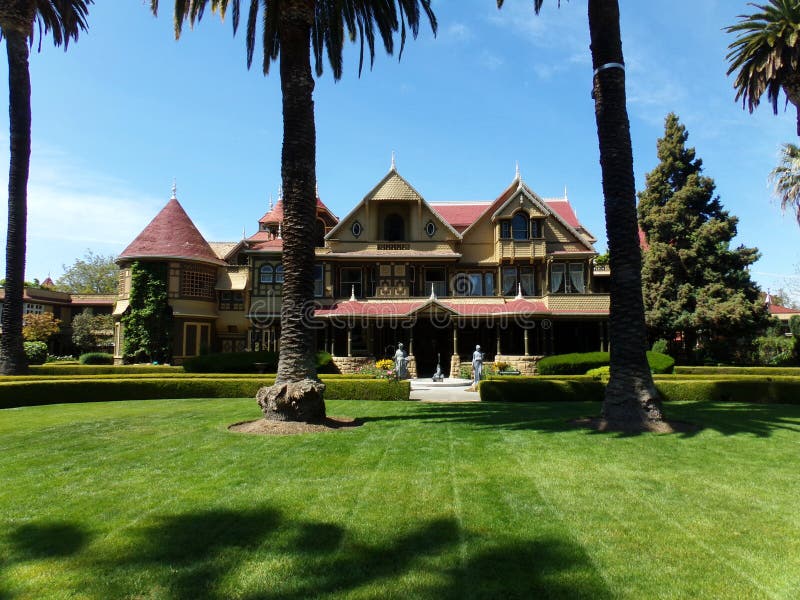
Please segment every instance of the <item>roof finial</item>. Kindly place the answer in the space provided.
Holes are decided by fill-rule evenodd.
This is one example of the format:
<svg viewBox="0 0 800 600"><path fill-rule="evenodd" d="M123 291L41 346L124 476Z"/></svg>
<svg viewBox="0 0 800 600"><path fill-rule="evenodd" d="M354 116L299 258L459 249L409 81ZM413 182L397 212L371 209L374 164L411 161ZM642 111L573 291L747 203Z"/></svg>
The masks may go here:
<svg viewBox="0 0 800 600"><path fill-rule="evenodd" d="M391 162L390 171L396 171L396 157L394 149L391 154Z"/></svg>
<svg viewBox="0 0 800 600"><path fill-rule="evenodd" d="M515 179L521 179L521 176L519 162L517 159L516 164Z"/></svg>
<svg viewBox="0 0 800 600"><path fill-rule="evenodd" d="M269 195L269 199L268 210L271 212L273 209L273 197L271 192Z"/></svg>
<svg viewBox="0 0 800 600"><path fill-rule="evenodd" d="M355 286L353 285L351 285L351 296L349 300L349 301L354 302L356 301L355 290Z"/></svg>
<svg viewBox="0 0 800 600"><path fill-rule="evenodd" d="M246 238L246 229L247 228L243 227L242 234L242 240L245 240Z"/></svg>
<svg viewBox="0 0 800 600"><path fill-rule="evenodd" d="M282 239L282 222L279 222L278 225L277 239Z"/></svg>
<svg viewBox="0 0 800 600"><path fill-rule="evenodd" d="M315 192L316 198L319 198L319 186L317 181L315 184Z"/></svg>
<svg viewBox="0 0 800 600"><path fill-rule="evenodd" d="M770 307L772 303L772 299L771 294L769 289L768 287L767 293L765 297L765 301L764 302L767 307Z"/></svg>
<svg viewBox="0 0 800 600"><path fill-rule="evenodd" d="M522 300L523 298L521 283L518 282L518 289L517 294L515 298L515 300Z"/></svg>
<svg viewBox="0 0 800 600"><path fill-rule="evenodd" d="M433 301L437 300L437 297L435 292L434 283L431 283L431 294L429 300Z"/></svg>
<svg viewBox="0 0 800 600"><path fill-rule="evenodd" d="M567 200L568 200L567 186L565 184L564 193L564 199Z"/></svg>
<svg viewBox="0 0 800 600"><path fill-rule="evenodd" d="M283 189L282 184L280 184L278 190L278 200L279 202L282 200L283 196Z"/></svg>
<svg viewBox="0 0 800 600"><path fill-rule="evenodd" d="M174 177L171 192L171 200L177 200L177 195L176 197L177 189L176 180Z"/></svg>

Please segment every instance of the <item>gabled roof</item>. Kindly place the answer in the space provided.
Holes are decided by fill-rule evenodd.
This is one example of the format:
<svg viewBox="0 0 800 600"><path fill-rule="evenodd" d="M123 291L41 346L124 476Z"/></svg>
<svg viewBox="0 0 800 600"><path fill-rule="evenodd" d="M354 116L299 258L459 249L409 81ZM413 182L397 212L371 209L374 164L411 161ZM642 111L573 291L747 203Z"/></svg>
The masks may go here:
<svg viewBox="0 0 800 600"><path fill-rule="evenodd" d="M484 212L475 219L462 233L466 233L473 226L488 215L493 218L504 209L507 204L512 201L515 194L520 191L535 205L545 212L550 214L575 236L578 241L585 246L587 251L593 251L592 242L588 238L592 237L579 223L573 209L566 198L562 199L551 199L545 200L540 197L517 175L511 183L493 202L489 203Z"/></svg>
<svg viewBox="0 0 800 600"><path fill-rule="evenodd" d="M472 202L458 203L448 202L428 203L432 208L456 230L460 233L464 231L481 216L489 205L489 202Z"/></svg>
<svg viewBox="0 0 800 600"><path fill-rule="evenodd" d="M421 201L426 207L430 209L432 214L438 217L440 224L450 231L457 239L461 239L460 233L429 204L424 199L397 171L393 165L390 170L362 200L328 232L325 239L334 238L339 229L369 201L374 200L380 201L387 200Z"/></svg>
<svg viewBox="0 0 800 600"><path fill-rule="evenodd" d="M165 206L119 256L117 262L142 258L173 258L190 260L224 266L224 261L219 258L200 233L174 195Z"/></svg>
<svg viewBox="0 0 800 600"><path fill-rule="evenodd" d="M238 250L239 250L243 243L241 240L237 242L209 242L209 246L218 258L226 261Z"/></svg>
<svg viewBox="0 0 800 600"><path fill-rule="evenodd" d="M281 197L278 201L263 217L259 219L259 223L278 223L282 222L284 218L283 204L283 200ZM338 219L321 200L317 195L316 201L317 213L318 214L322 212L328 214L334 221L338 221Z"/></svg>

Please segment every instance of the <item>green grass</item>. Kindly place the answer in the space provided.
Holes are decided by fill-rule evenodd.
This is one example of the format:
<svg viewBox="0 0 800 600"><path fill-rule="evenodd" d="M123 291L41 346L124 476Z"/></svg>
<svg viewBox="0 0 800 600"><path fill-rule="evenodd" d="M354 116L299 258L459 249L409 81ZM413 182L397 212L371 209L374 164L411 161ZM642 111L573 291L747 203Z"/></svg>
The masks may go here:
<svg viewBox="0 0 800 600"><path fill-rule="evenodd" d="M800 587L800 515L798 511L800 406L699 403L668 404L669 416L705 426L693 435L610 435L570 429L567 419L597 412L597 404L569 403L436 405L404 402L330 401L328 414L362 417L364 427L333 433L270 438L228 433L227 424L259 416L253 400L208 399L39 406L0 410L0 598L245 598L249 599L362 598L793 598Z"/></svg>

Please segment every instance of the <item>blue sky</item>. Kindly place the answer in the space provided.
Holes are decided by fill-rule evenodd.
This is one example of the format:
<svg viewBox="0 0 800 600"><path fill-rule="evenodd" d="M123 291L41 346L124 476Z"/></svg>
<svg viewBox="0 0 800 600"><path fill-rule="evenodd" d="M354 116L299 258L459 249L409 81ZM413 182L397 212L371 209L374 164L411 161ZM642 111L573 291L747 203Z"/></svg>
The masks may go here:
<svg viewBox="0 0 800 600"><path fill-rule="evenodd" d="M247 72L243 39L211 13L177 42L172 36L171 1L162 0L162 13L154 19L143 0L98 1L89 14L90 31L65 53L45 40L41 52L32 56L33 151L29 189L29 242L26 278L56 277L88 248L102 254L119 253L168 200L174 177L181 203L209 241L236 240L253 232L280 184L281 112L278 71L265 78L258 67ZM492 0L438 0L433 3L441 26L436 39L424 27L419 39L408 41L402 60L378 53L374 67L358 77L356 48L347 48L343 80L334 83L329 68L316 85L317 171L321 199L339 216L345 215L387 171L395 150L398 170L428 201L487 200L495 198L513 179L517 160L524 179L541 197L563 196L565 187L582 223L599 238L598 249L605 250L605 228L593 106L586 0L547 1L540 16L534 16L531 0L508 0L500 12ZM765 182L783 142L794 141L794 113L782 111L776 118L766 103L751 115L736 102L724 58L731 38L721 30L748 7L740 0L620 0L637 189L644 185L644 174L656 165L655 146L668 111L678 113L725 207L741 219L735 243L758 247L764 256L751 270L762 287L799 286L800 230L792 214L782 215ZM8 114L2 110L0 162L8 163Z"/></svg>

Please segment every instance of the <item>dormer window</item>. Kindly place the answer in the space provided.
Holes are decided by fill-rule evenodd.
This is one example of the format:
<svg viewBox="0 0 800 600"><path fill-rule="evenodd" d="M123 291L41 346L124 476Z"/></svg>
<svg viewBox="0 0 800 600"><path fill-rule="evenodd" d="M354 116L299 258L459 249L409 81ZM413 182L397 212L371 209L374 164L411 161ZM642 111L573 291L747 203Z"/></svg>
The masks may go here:
<svg viewBox="0 0 800 600"><path fill-rule="evenodd" d="M360 237L363 231L363 228L359 221L354 221L352 225L351 226L351 231L352 235L356 238Z"/></svg>
<svg viewBox="0 0 800 600"><path fill-rule="evenodd" d="M433 237L435 234L437 229L435 223L430 220L426 223L425 227L425 231L428 236L429 237Z"/></svg>
<svg viewBox="0 0 800 600"><path fill-rule="evenodd" d="M529 220L525 214L521 212L517 212L511 220L511 228L512 238L517 241L521 241L530 239L529 230Z"/></svg>
<svg viewBox="0 0 800 600"><path fill-rule="evenodd" d="M405 241L405 229L403 217L396 213L391 213L384 220L384 224L383 239L386 241Z"/></svg>

